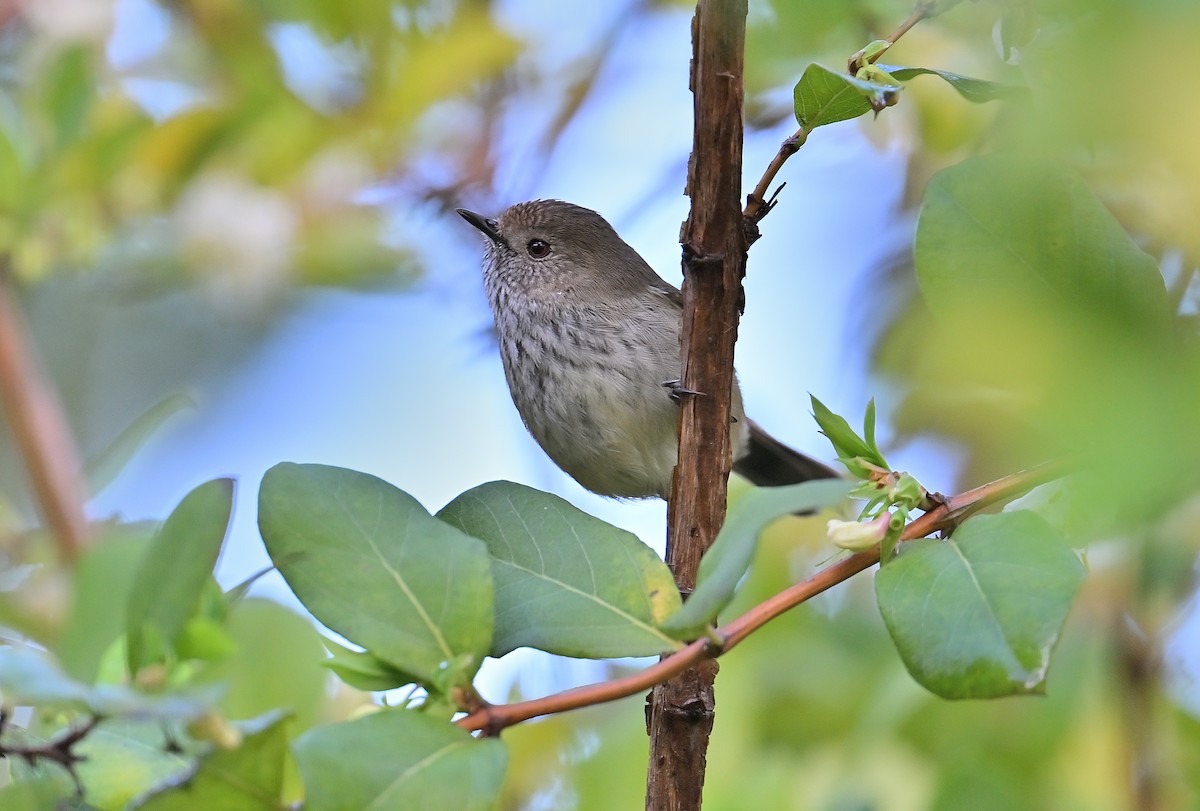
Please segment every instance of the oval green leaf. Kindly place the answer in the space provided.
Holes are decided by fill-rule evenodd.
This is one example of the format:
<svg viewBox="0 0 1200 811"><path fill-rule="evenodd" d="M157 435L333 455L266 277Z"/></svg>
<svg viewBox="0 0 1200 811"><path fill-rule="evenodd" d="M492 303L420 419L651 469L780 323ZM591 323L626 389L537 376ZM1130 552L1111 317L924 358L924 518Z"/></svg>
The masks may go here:
<svg viewBox="0 0 1200 811"><path fill-rule="evenodd" d="M226 533L232 511L234 480L225 478L212 480L193 489L171 513L151 542L134 580L129 596L127 620L127 654L130 671L135 672L156 657L151 640L173 644L200 606L201 596L210 582Z"/></svg>
<svg viewBox="0 0 1200 811"><path fill-rule="evenodd" d="M485 542L492 557L496 588L496 631L491 654L497 657L524 645L563 655L590 658L654 655L680 646L656 626L679 607L681 597L663 560L634 535L582 512L557 496L509 482L491 482L461 494L438 514L439 518Z"/></svg>
<svg viewBox="0 0 1200 811"><path fill-rule="evenodd" d="M414 809L453 809L457 811L485 811L494 807L506 767L507 751L499 738L476 739L451 724L415 711L390 709L349 722L314 728L300 737L293 746L305 787L304 811L344 811L369 808L373 811L410 811Z"/></svg>
<svg viewBox="0 0 1200 811"><path fill-rule="evenodd" d="M1011 154L997 154L967 160L934 175L926 188L918 223L915 246L915 267L922 292L934 314L977 310L981 306L995 307L995 300L1021 302L1067 313L1079 312L1093 322L1098 314L1152 328L1171 322L1164 280L1153 258L1142 251L1078 176L1054 163Z"/></svg>
<svg viewBox="0 0 1200 811"><path fill-rule="evenodd" d="M191 811L195 809L237 809L241 811L279 811L287 806L283 798L285 769L289 754L286 716L276 713L251 723L239 746L233 749L216 748L200 758L194 769L168 786L143 797L128 807L140 811Z"/></svg>
<svg viewBox="0 0 1200 811"><path fill-rule="evenodd" d="M281 463L266 472L259 495L259 528L270 556L300 601L322 623L387 663L430 684L442 665L465 654L473 658L472 674L491 646L493 613L491 562L481 542L434 518L413 497L373 476L335 467Z"/></svg>
<svg viewBox="0 0 1200 811"><path fill-rule="evenodd" d="M870 98L890 90L895 90L895 86L878 84L858 79L847 74L813 63L808 66L794 88L794 109L797 120L804 131L810 132L817 127L855 118L872 111Z"/></svg>
<svg viewBox="0 0 1200 811"><path fill-rule="evenodd" d="M1057 531L1036 514L1021 511L976 517L966 521L949 540L921 539L901 545L897 555L876 574L875 583L880 612L908 670L921 685L944 698L986 698L1043 692L1051 655L1085 569Z"/></svg>

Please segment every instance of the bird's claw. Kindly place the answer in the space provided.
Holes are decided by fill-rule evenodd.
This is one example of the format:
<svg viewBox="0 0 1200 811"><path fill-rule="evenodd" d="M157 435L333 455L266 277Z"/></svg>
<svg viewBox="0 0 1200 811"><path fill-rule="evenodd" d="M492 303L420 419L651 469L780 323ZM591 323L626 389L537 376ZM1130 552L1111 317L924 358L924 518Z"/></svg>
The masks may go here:
<svg viewBox="0 0 1200 811"><path fill-rule="evenodd" d="M682 380L677 379L673 380L665 381L660 385L668 389L668 395L673 402L680 403L687 397L698 396L704 394L702 392L686 388L682 384Z"/></svg>

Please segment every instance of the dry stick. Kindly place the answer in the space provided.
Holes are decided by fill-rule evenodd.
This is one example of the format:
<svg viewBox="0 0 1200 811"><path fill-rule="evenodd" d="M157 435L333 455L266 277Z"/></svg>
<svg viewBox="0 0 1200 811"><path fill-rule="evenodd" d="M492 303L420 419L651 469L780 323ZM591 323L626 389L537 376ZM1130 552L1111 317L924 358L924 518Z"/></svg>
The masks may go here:
<svg viewBox="0 0 1200 811"><path fill-rule="evenodd" d="M53 388L38 366L27 338L9 284L7 267L0 266L0 395L10 429L20 453L44 521L52 532L63 562L71 563L78 557L87 540L87 525L83 511L84 493L76 449L63 411Z"/></svg>
<svg viewBox="0 0 1200 811"><path fill-rule="evenodd" d="M594 705L634 695L658 684L703 660L721 656L771 620L878 562L880 549L876 547L841 560L777 594L716 630L715 637L724 641L720 646L705 638L695 641L652 666L629 676L598 684L583 686L549 696L511 704L484 707L458 720L457 724L464 729L494 734L509 726L540 716ZM954 496L940 498L936 507L908 524L900 538L910 540L955 527L971 514L988 506L1012 500L1037 486L1065 475L1068 469L1066 462L1052 462L1019 472Z"/></svg>
<svg viewBox="0 0 1200 811"><path fill-rule="evenodd" d="M686 184L692 207L683 232L684 272L681 344L682 389L704 393L684 400L679 413L679 452L668 503L667 562L681 591L692 590L701 558L724 522L731 457L729 432L733 381L733 361L746 259L746 239L740 203L744 104L743 55L747 0L699 0L692 24L693 50L691 85L694 101L693 147ZM708 744L714 718L716 662L699 655L697 663L655 687L647 705L647 730L650 738L645 808L657 811L693 811L700 807Z"/></svg>
<svg viewBox="0 0 1200 811"><path fill-rule="evenodd" d="M752 192L747 197L743 215L748 222L756 226L770 211L774 205L774 198L767 199L768 190L783 165L804 143L811 132L807 128L802 127L783 141L780 147ZM890 47L920 21L931 15L936 3L929 0L917 4L907 19L890 35L886 39ZM861 65L857 64L862 58L864 52L860 51L849 59L849 71L852 76ZM867 61L873 63L886 52L887 47L870 57Z"/></svg>

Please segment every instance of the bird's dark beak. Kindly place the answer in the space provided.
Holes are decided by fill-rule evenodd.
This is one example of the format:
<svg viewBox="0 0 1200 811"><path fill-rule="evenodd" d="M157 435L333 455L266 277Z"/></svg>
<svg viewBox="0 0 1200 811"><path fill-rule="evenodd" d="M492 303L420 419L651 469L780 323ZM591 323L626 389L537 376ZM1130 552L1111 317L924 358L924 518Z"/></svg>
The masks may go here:
<svg viewBox="0 0 1200 811"><path fill-rule="evenodd" d="M498 225L496 220L486 218L481 215L466 209L456 209L457 213L473 226L478 229L495 243L503 243L503 239L498 229Z"/></svg>

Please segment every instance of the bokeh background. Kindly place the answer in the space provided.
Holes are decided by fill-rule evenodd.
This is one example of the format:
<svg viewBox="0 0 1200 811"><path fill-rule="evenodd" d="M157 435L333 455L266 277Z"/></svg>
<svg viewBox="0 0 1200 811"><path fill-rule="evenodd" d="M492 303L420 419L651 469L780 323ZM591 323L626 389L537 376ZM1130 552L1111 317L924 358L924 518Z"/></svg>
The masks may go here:
<svg viewBox="0 0 1200 811"><path fill-rule="evenodd" d="M476 483L505 478L549 490L662 548L664 505L605 501L584 491L550 464L524 432L506 391L479 275L480 237L452 212L459 205L491 215L519 200L555 197L600 210L666 279L679 283L678 232L689 202L682 195L691 138L690 4L661 0L561 3L539 0L256 0L33 0L0 4L0 240L41 358L59 389L92 485L91 518L160 519L198 482L230 474L239 480L234 523L217 578L231 587L268 565L255 525L257 481L277 461L318 462L368 471L410 492L433 511ZM1091 561L1099 569L1060 648L1048 698L952 704L928 696L905 675L875 612L866 576L765 629L723 663L706 801L709 808L1189 808L1200 780L1200 625L1191 581L1171 594L1155 624L1154 688L1142 690L1125 668L1130 623L1111 599L1122 553L1101 549ZM905 405L905 324L919 309L909 261L916 204L930 174L994 143L1012 125L998 105L971 105L932 77L911 83L894 110L818 130L779 175L788 184L751 252L737 363L750 414L784 441L820 457L832 455L809 415L809 392L854 422L875 396L890 462L949 493L1005 473L987 433ZM911 31L886 59L994 79L1053 73L1068 90L1038 123L1058 143L1102 121L1088 164L1107 201L1174 279L1191 270L1199 169L1179 134L1192 131L1186 83L1148 77L1185 58L1200 21L1185 3L1023 3L961 5ZM751 188L794 125L790 89L809 61L835 67L906 17L910 4L893 0L755 0L749 7L745 187ZM645 745L638 701L515 728L506 808L632 808L641 803ZM796 522L768 534L742 604L796 580L832 555L817 527ZM484 670L488 698L539 694L630 667L517 654ZM37 522L18 457L8 441L0 449L0 492L13 527ZM1062 42L1023 63L996 45L1022 23ZM1138 768L1160 777L1156 805L1137 805ZM255 592L291 605L283 580L267 574ZM1170 515L1194 539L1194 510Z"/></svg>

